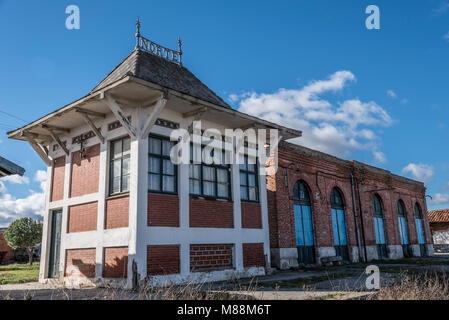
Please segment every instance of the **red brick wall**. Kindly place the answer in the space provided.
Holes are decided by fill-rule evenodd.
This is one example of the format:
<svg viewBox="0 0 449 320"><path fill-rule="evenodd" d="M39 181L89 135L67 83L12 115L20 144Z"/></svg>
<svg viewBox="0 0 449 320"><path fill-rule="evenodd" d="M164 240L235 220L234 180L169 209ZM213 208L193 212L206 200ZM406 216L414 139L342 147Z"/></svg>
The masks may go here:
<svg viewBox="0 0 449 320"><path fill-rule="evenodd" d="M98 192L99 178L100 152L100 144L99 144L86 148L86 158L81 159L80 151L74 152L72 153L71 176L70 197L75 197Z"/></svg>
<svg viewBox="0 0 449 320"><path fill-rule="evenodd" d="M53 171L52 175L51 190L51 202L61 200L63 199L64 187L65 167L66 157L65 156L54 159Z"/></svg>
<svg viewBox="0 0 449 320"><path fill-rule="evenodd" d="M243 202L241 203L242 227L243 228L247 228L262 229L262 224L261 207L259 203L255 203Z"/></svg>
<svg viewBox="0 0 449 320"><path fill-rule="evenodd" d="M190 244L190 272L210 271L215 270L228 269L233 268L233 244Z"/></svg>
<svg viewBox="0 0 449 320"><path fill-rule="evenodd" d="M190 227L195 228L195 227L204 228L234 228L233 211L233 204L231 201L209 200L190 198L190 212L189 216L190 222Z"/></svg>
<svg viewBox="0 0 449 320"><path fill-rule="evenodd" d="M66 262L65 273L66 277L73 276L83 277L88 278L95 278L95 264L96 251L95 247L90 249L74 249L66 250Z"/></svg>
<svg viewBox="0 0 449 320"><path fill-rule="evenodd" d="M244 243L243 246L243 264L245 268L250 267L264 267L265 265L264 243Z"/></svg>
<svg viewBox="0 0 449 320"><path fill-rule="evenodd" d="M342 160L324 155L320 153L313 155L307 152L297 152L281 145L279 152L279 169L276 174L267 177L267 188L270 235L270 247L275 248L294 248L296 243L293 207L293 187L297 181L302 180L307 184L312 202L312 214L314 221L314 227L315 245L321 247L333 247L333 237L330 198L330 193L334 187L338 187L344 195L346 227L349 246L357 246L356 229L356 222L361 230L362 220L355 222L350 174L353 173L355 180L355 198L357 211L362 213L363 221L363 229L367 245L376 245L373 221L372 198L374 193L365 191L381 189L378 193L382 200L384 208L385 230L387 245L400 245L397 210L397 200L402 199L406 206L410 244L416 243L416 231L413 208L417 200L425 214L425 189L422 185L408 181L400 177L394 176L384 170L363 165L355 162ZM431 243L430 227L425 221L424 226L427 243ZM288 186L285 182L285 170L288 166ZM292 163L297 164L300 171L296 171ZM361 202L361 211L359 201Z"/></svg>
<svg viewBox="0 0 449 320"><path fill-rule="evenodd" d="M106 200L105 226L105 229L123 228L128 227L129 223L129 195L122 195L124 196L114 197Z"/></svg>
<svg viewBox="0 0 449 320"><path fill-rule="evenodd" d="M155 246L147 246L147 275L149 276L171 274L176 274L180 273L180 245L159 245Z"/></svg>
<svg viewBox="0 0 449 320"><path fill-rule="evenodd" d="M69 207L68 214L68 233L74 233L79 232L92 231L97 229L97 220L98 204L96 201L91 203L83 204Z"/></svg>
<svg viewBox="0 0 449 320"><path fill-rule="evenodd" d="M0 263L9 261L14 260L15 254L15 250L8 246L3 234L0 234Z"/></svg>
<svg viewBox="0 0 449 320"><path fill-rule="evenodd" d="M159 227L179 227L180 223L179 220L179 197L175 195L168 195L156 194L148 193L148 226Z"/></svg>
<svg viewBox="0 0 449 320"><path fill-rule="evenodd" d="M112 248L104 248L103 278L127 278L128 249L128 247L114 247Z"/></svg>

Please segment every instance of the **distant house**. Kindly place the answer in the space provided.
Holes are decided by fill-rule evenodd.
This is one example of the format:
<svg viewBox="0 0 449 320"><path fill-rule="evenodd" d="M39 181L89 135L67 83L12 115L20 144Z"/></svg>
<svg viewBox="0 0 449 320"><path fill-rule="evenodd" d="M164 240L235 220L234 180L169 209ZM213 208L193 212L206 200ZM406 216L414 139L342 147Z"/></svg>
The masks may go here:
<svg viewBox="0 0 449 320"><path fill-rule="evenodd" d="M6 230L6 228L0 228L0 263L2 263L14 260L15 254L15 250L8 246L8 245L3 235Z"/></svg>
<svg viewBox="0 0 449 320"><path fill-rule="evenodd" d="M439 210L433 210L429 211L429 220L434 246L435 252L449 252L449 209L443 209Z"/></svg>
<svg viewBox="0 0 449 320"><path fill-rule="evenodd" d="M25 169L4 158L0 156L0 178L11 175L18 175L23 176ZM3 234L7 228L0 228L0 263L1 263L13 260L15 255L15 250L8 246L7 242L4 238Z"/></svg>

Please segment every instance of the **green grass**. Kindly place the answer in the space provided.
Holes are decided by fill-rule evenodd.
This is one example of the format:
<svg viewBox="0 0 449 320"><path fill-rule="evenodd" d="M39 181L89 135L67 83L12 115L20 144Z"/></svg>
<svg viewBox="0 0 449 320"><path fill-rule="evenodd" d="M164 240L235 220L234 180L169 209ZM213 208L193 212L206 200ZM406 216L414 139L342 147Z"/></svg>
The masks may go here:
<svg viewBox="0 0 449 320"><path fill-rule="evenodd" d="M39 263L35 262L31 267L29 264L18 264L0 265L0 285L7 284L11 284L33 282L38 281L39 273Z"/></svg>

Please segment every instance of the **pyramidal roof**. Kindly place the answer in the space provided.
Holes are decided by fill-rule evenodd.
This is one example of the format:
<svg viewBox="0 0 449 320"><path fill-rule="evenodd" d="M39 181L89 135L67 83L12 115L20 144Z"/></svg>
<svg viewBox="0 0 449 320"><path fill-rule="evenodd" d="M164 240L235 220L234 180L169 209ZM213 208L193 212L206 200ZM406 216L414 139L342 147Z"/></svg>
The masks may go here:
<svg viewBox="0 0 449 320"><path fill-rule="evenodd" d="M94 92L99 90L116 81L128 76L133 76L137 78L157 84L163 87L177 91L191 96L226 108L231 108L227 103L204 84L185 67L167 60L161 57L144 51L137 47L108 75L91 91Z"/></svg>

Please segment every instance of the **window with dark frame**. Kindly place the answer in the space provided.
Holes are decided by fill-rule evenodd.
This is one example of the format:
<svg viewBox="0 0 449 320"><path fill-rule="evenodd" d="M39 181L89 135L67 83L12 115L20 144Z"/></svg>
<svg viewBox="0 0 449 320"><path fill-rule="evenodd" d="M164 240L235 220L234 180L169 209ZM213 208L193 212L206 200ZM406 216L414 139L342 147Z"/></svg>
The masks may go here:
<svg viewBox="0 0 449 320"><path fill-rule="evenodd" d="M191 163L189 167L189 185L190 195L196 196L200 196L208 198L224 199L229 200L231 199L230 170L230 166L224 162L225 152L223 149L222 164L205 164L202 162L198 164L193 163L193 152L196 151L200 157L199 151L194 149L192 144L190 153ZM213 150L211 155L213 157Z"/></svg>
<svg viewBox="0 0 449 320"><path fill-rule="evenodd" d="M259 202L258 187L257 163L251 164L248 163L248 156L245 155L243 164L240 164L240 190L241 200L251 202Z"/></svg>
<svg viewBox="0 0 449 320"><path fill-rule="evenodd" d="M173 164L170 158L170 152L175 143L166 138L150 135L149 139L148 174L148 186L149 192L156 193L162 193L177 194L177 166Z"/></svg>
<svg viewBox="0 0 449 320"><path fill-rule="evenodd" d="M110 167L109 190L109 194L112 195L124 193L129 191L130 157L130 137L125 137L120 139L115 140L110 142Z"/></svg>

